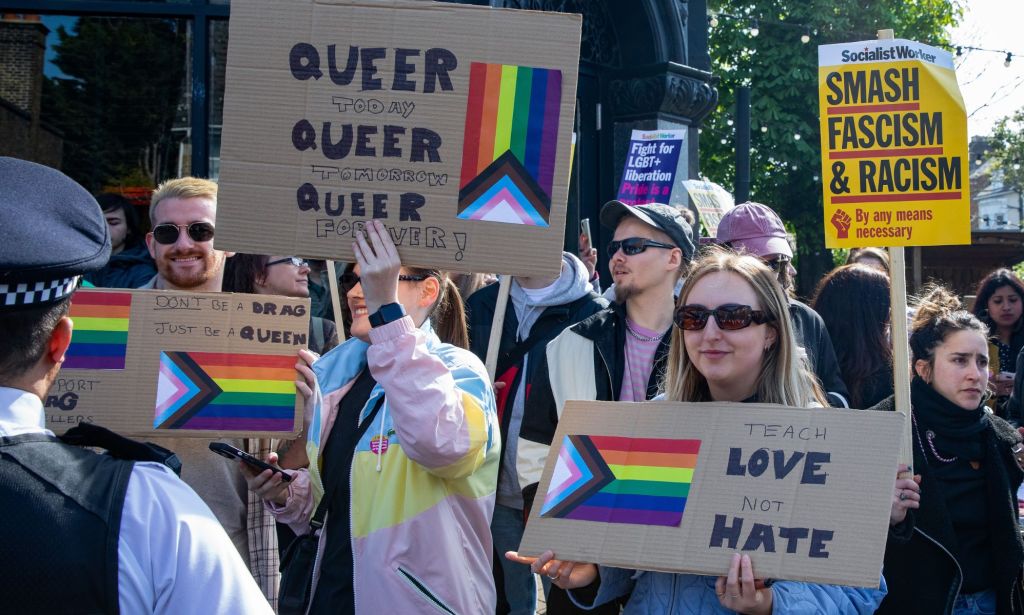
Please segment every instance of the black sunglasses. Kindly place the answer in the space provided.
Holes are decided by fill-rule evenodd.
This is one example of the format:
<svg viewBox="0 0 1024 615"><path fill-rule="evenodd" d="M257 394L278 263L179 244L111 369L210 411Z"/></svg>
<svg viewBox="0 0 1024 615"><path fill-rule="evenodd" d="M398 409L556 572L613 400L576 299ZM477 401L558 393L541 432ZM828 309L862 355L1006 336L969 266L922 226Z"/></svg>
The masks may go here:
<svg viewBox="0 0 1024 615"><path fill-rule="evenodd" d="M360 276L354 272L350 271L342 274L339 279L340 292L346 293L352 289L356 285L360 283ZM398 276L398 281L405 281L418 282L433 276L427 275L408 275L402 274Z"/></svg>
<svg viewBox="0 0 1024 615"><path fill-rule="evenodd" d="M179 225L168 223L160 224L153 227L152 232L154 239L161 244L168 245L176 243L180 235L180 229L184 228L187 229L188 236L195 242L206 242L212 240L214 236L215 229L214 225L208 222L196 222L186 225Z"/></svg>
<svg viewBox="0 0 1024 615"><path fill-rule="evenodd" d="M276 260L268 262L265 267L268 267L280 264L288 263L298 268L306 267L310 264L305 260L291 255L290 257L286 257Z"/></svg>
<svg viewBox="0 0 1024 615"><path fill-rule="evenodd" d="M754 310L750 305L728 304L714 309L709 309L699 305L685 305L678 308L674 315L674 322L678 328L689 331L698 331L704 329L710 316L713 315L719 329L729 331L744 329L752 324L764 324L775 320L773 316L761 310Z"/></svg>
<svg viewBox="0 0 1024 615"><path fill-rule="evenodd" d="M774 259L765 261L766 263L773 271L778 272L786 269L791 261L790 257L783 255L781 255Z"/></svg>
<svg viewBox="0 0 1024 615"><path fill-rule="evenodd" d="M621 240L611 241L608 245L608 255L610 259L619 251L620 247L625 255L630 256L642 253L649 247L653 247L667 249L675 249L677 246L639 237L632 237Z"/></svg>

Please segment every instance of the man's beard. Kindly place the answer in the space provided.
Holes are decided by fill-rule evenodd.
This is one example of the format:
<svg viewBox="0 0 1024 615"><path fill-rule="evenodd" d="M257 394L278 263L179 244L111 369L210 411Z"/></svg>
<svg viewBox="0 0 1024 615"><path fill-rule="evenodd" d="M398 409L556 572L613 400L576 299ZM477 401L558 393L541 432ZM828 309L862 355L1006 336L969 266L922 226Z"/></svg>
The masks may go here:
<svg viewBox="0 0 1024 615"><path fill-rule="evenodd" d="M636 288L631 284L623 286L616 284L614 287L615 302L619 304L623 304L630 298L636 294Z"/></svg>
<svg viewBox="0 0 1024 615"><path fill-rule="evenodd" d="M175 253L169 254L157 263L160 276L171 286L181 289L192 289L202 286L211 280L223 269L224 259L223 253L211 250L208 254L183 254ZM203 266L198 270L188 273L180 272L175 269L171 260L172 258L198 256Z"/></svg>

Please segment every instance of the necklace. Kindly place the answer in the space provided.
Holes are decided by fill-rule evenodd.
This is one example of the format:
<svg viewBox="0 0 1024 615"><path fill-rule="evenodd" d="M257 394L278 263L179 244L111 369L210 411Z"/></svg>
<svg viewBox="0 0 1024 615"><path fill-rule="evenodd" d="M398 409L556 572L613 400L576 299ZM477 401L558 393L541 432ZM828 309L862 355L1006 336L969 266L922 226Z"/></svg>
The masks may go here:
<svg viewBox="0 0 1024 615"><path fill-rule="evenodd" d="M951 463L957 461L959 457L955 456L949 458L945 458L938 453L934 445L935 432L929 429L930 430L926 430L925 436L932 454L937 460L946 463ZM923 451L924 447L921 441L920 431L917 427L916 416L911 414L917 434L919 444Z"/></svg>
<svg viewBox="0 0 1024 615"><path fill-rule="evenodd" d="M658 335L650 337L641 335L638 333L630 326L628 321L626 321L626 328L628 333L633 337L639 341L644 342L648 342L659 341L664 337L666 333L664 332Z"/></svg>

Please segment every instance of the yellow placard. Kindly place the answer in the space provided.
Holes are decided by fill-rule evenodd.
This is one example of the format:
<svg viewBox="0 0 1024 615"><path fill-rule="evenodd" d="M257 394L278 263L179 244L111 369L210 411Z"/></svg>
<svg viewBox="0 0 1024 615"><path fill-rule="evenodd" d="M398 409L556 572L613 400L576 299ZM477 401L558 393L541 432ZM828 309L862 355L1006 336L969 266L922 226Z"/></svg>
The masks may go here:
<svg viewBox="0 0 1024 615"><path fill-rule="evenodd" d="M826 247L950 245L970 243L969 162L965 107L958 87L951 54L913 41L894 39L819 46L819 100Z"/></svg>

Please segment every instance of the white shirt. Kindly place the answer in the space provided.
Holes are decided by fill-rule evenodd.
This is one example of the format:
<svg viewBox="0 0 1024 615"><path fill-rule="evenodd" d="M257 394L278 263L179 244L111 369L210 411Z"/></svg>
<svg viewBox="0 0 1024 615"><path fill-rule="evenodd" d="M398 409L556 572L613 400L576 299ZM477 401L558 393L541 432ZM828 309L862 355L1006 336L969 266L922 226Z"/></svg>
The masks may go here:
<svg viewBox="0 0 1024 615"><path fill-rule="evenodd" d="M119 535L118 562L118 582L120 611L127 614L146 613L241 613L274 614L231 541L210 510L195 493L165 465L149 462L136 462L126 492ZM0 386L0 437L32 433L54 434L45 428L45 415L41 400L32 393Z"/></svg>

